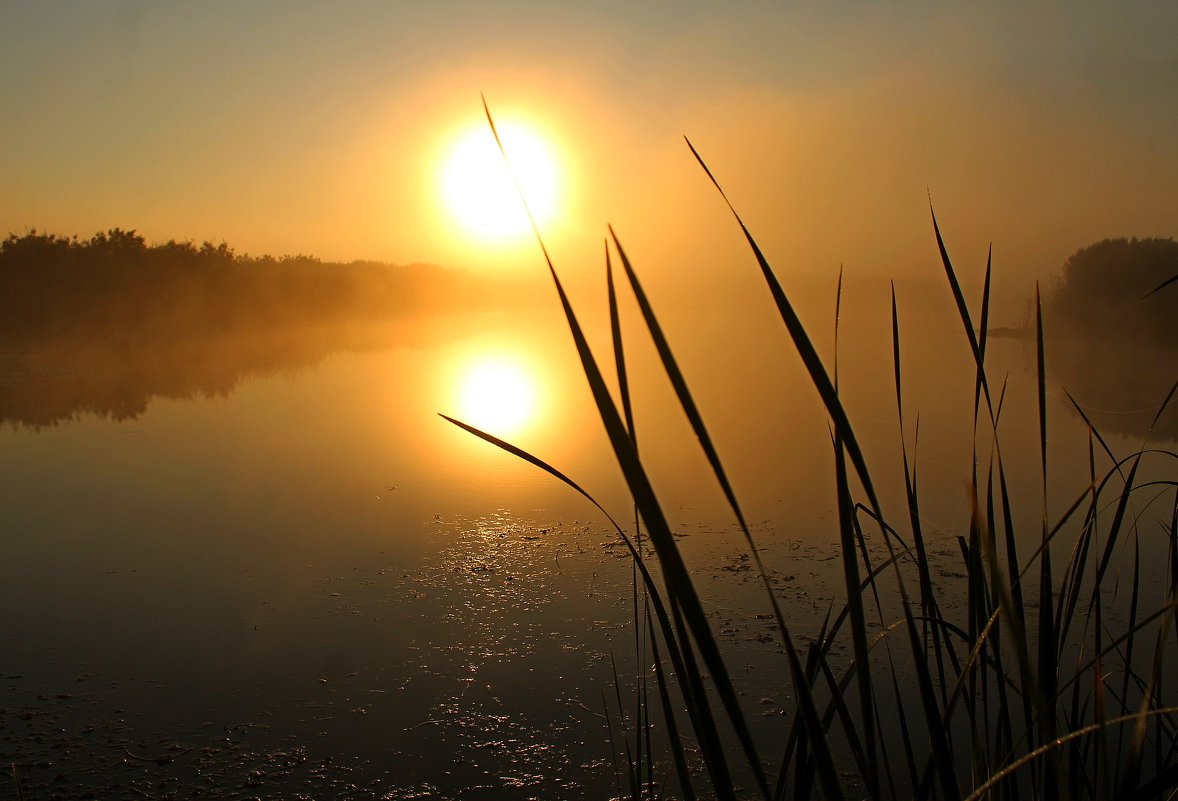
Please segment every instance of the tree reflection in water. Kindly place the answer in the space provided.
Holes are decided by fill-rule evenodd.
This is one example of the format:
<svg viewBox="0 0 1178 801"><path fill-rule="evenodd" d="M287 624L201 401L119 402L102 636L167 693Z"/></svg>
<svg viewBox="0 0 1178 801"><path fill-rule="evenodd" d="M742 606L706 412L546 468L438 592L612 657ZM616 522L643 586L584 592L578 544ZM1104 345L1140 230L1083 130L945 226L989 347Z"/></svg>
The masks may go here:
<svg viewBox="0 0 1178 801"><path fill-rule="evenodd" d="M445 311L488 306L509 295L487 279L427 265L396 266L374 262L330 263L303 256L277 258L240 256L226 245L169 242L149 247L136 232L116 229L82 240L32 232L0 241L0 381L0 421L42 428L89 413L122 421L143 414L151 399L227 396L243 379L312 367L333 352L372 350L406 343L407 337L423 335L407 321L442 315L432 333L445 334Z"/></svg>

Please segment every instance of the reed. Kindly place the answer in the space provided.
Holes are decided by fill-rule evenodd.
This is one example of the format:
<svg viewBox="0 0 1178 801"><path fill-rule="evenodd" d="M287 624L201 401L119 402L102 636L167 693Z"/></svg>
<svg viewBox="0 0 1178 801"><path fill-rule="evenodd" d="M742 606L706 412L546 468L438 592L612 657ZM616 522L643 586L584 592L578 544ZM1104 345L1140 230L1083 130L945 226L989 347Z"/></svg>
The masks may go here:
<svg viewBox="0 0 1178 801"><path fill-rule="evenodd" d="M1144 446L1128 457L1117 457L1089 421L1089 480L1062 515L1048 514L1048 425L1043 317L1036 293L1035 332L1042 515L1037 538L1017 530L1000 425L1005 386L994 386L986 368L991 272L989 258L976 326L934 213L931 227L974 362L974 449L969 489L973 514L959 538L965 607L953 614L931 580L929 546L922 526L917 461L905 428L899 317L893 288L891 326L895 398L907 508L886 515L877 497L872 473L840 397L837 369L828 370L763 252L696 149L687 145L739 225L788 335L830 417L844 596L815 636L803 642L792 632L717 450L632 263L612 228L605 256L615 363L621 398L612 396L538 230L536 234L609 443L635 502L636 524L631 535L578 483L535 455L450 417L453 424L539 467L583 495L604 514L634 558L635 645L642 676L633 710L617 692L609 737L625 761L618 788L626 798L786 798L995 799L1178 798L1178 707L1167 705L1167 651L1178 637L1178 480L1178 453ZM611 244L663 367L748 547L776 624L795 705L784 738L759 741L742 707L719 642L639 453L618 317ZM1141 580L1140 528L1156 516L1169 543L1166 586L1152 599ZM1127 548L1134 555L1127 595L1113 557ZM650 730L659 726L668 756L655 760ZM1145 460L1160 465L1164 479L1139 479ZM1105 597L1119 589L1118 615L1109 614ZM835 646L849 641L850 662L835 659ZM867 528L878 531L883 550L868 548ZM654 676L658 716L646 677ZM1037 541L1032 553L1020 553L1020 543Z"/></svg>

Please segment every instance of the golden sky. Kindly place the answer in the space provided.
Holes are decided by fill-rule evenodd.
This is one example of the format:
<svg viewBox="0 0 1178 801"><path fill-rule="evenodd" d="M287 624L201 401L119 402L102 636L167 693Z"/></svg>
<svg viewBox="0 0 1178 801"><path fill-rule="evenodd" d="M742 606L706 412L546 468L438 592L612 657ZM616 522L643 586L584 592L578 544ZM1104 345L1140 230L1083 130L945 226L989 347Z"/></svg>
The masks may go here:
<svg viewBox="0 0 1178 801"><path fill-rule="evenodd" d="M49 3L0 2L0 229L84 235L115 226L136 229L148 239L224 240L247 254L307 253L334 260L373 259L499 269L538 269L534 246L507 248L474 240L445 208L440 178L450 148L463 131L483 126L480 91L498 118L528 126L548 143L559 171L558 212L544 224L554 257L570 270L599 269L605 225L612 222L634 259L663 276L693 276L746 256L738 232L682 141L685 134L696 144L779 269L897 275L936 266L926 204L930 192L957 260L979 268L992 240L997 268L1046 275L1082 245L1110 236L1178 235L1178 8L1169 3L634 3L316 2L80 0Z"/></svg>

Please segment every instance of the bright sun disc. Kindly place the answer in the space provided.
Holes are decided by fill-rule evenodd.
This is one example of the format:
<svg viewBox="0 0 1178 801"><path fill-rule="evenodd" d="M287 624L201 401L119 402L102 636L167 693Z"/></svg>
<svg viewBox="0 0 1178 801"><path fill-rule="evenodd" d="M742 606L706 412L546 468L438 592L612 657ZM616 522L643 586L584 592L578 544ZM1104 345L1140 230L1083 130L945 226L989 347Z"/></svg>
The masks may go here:
<svg viewBox="0 0 1178 801"><path fill-rule="evenodd" d="M460 138L446 156L441 178L441 190L447 209L469 234L485 241L502 241L530 234L530 226L515 185L489 129L485 126L471 131ZM552 221L557 210L558 178L555 159L545 142L530 129L509 123L498 126L500 138L537 224L541 226Z"/></svg>
<svg viewBox="0 0 1178 801"><path fill-rule="evenodd" d="M474 426L495 434L508 435L517 431L533 418L535 406L535 390L530 376L517 366L509 362L495 359L488 359L475 364L463 375L459 401L462 419Z"/></svg>

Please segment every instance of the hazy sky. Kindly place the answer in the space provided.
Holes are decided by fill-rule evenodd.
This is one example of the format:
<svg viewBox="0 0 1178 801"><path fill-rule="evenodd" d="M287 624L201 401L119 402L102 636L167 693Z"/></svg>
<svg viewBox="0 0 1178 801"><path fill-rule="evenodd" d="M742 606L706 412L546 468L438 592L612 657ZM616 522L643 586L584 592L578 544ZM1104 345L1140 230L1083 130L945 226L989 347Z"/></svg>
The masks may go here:
<svg viewBox="0 0 1178 801"><path fill-rule="evenodd" d="M480 91L497 115L534 126L560 155L563 199L548 232L556 259L573 270L599 262L606 222L613 224L637 261L694 274L745 257L738 233L681 140L691 136L779 268L893 275L936 266L926 204L929 191L958 261L979 267L992 240L998 270L1049 273L1073 250L1106 236L1178 236L1178 3L1162 2L662 3L302 1L1 0L0 13L0 231L32 229L85 236L113 226L137 229L149 239L226 240L239 251L495 267L518 261L536 268L533 250L508 252L473 242L439 200L439 172L457 129L481 123Z"/></svg>

